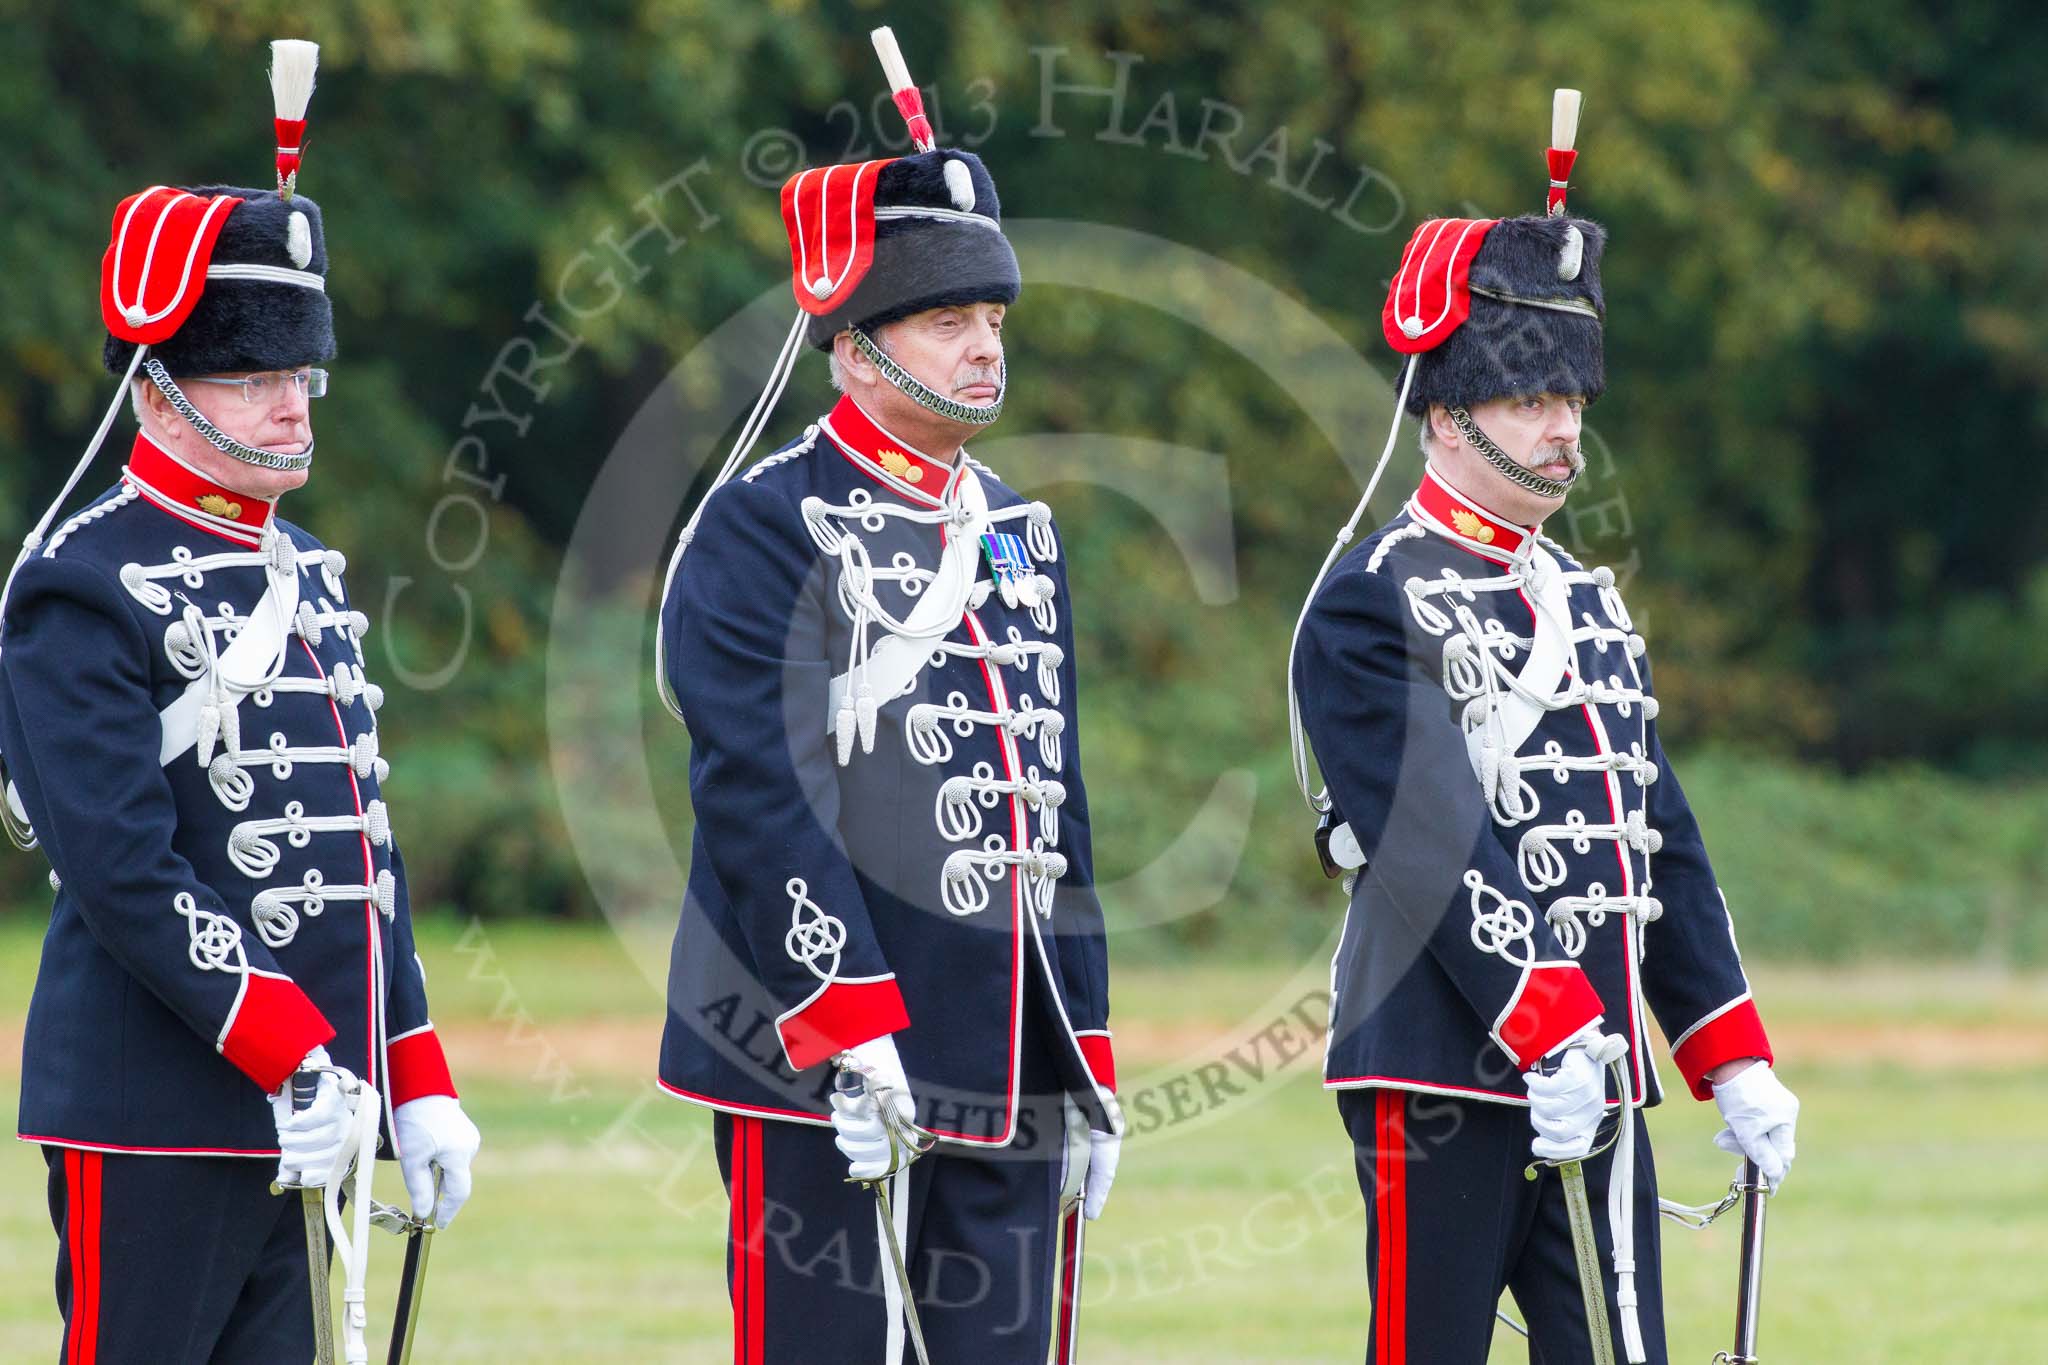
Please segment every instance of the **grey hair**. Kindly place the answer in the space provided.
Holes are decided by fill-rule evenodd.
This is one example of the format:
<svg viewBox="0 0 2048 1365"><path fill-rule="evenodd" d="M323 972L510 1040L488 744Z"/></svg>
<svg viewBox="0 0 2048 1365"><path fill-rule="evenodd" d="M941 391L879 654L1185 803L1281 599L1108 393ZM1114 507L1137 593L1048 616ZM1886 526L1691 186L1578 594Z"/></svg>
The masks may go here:
<svg viewBox="0 0 2048 1365"><path fill-rule="evenodd" d="M145 399L145 390L150 381L138 375L130 384L130 405L139 429L146 433L150 433L154 431Z"/></svg>
<svg viewBox="0 0 2048 1365"><path fill-rule="evenodd" d="M835 346L827 352L830 382L833 389L843 394L847 392L847 374ZM871 335L879 349L885 354L893 357L895 353L892 343L886 335L887 327L878 328Z"/></svg>
<svg viewBox="0 0 2048 1365"><path fill-rule="evenodd" d="M1435 442L1430 410L1426 408L1419 421L1418 447L1425 456L1429 455L1434 448Z"/></svg>

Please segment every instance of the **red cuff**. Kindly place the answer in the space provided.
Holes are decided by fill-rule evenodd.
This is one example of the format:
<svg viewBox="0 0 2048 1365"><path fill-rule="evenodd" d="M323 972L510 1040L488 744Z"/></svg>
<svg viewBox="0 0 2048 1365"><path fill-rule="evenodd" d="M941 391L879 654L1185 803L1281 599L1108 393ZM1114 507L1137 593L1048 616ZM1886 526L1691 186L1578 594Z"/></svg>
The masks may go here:
<svg viewBox="0 0 2048 1365"><path fill-rule="evenodd" d="M858 1044L908 1027L907 1011L894 976L871 982L833 982L808 1003L778 1020L778 1028L790 1066L800 1072Z"/></svg>
<svg viewBox="0 0 2048 1365"><path fill-rule="evenodd" d="M434 1030L429 1027L390 1041L388 1048L388 1082L391 1102L394 1108L416 1098L432 1095L458 1096L443 1049Z"/></svg>
<svg viewBox="0 0 2048 1365"><path fill-rule="evenodd" d="M1077 1033L1077 1041L1084 1060L1096 1084L1104 1090L1114 1094L1116 1089L1114 1056L1111 1037L1105 1032Z"/></svg>
<svg viewBox="0 0 2048 1365"><path fill-rule="evenodd" d="M1750 999L1743 997L1720 1013L1695 1026L1674 1049L1674 1060L1696 1099L1709 1100L1714 1092L1706 1074L1724 1062L1752 1057L1771 1063L1774 1058L1758 1012Z"/></svg>
<svg viewBox="0 0 2048 1365"><path fill-rule="evenodd" d="M310 1051L334 1038L337 1032L305 994L292 980L253 972L247 976L244 996L217 1046L222 1055L267 1093L278 1090Z"/></svg>
<svg viewBox="0 0 2048 1365"><path fill-rule="evenodd" d="M1510 1053L1519 1069L1526 1071L1562 1043L1604 1014L1602 1002L1583 972L1575 963L1542 964L1527 971L1517 995L1494 1032L1502 1047Z"/></svg>

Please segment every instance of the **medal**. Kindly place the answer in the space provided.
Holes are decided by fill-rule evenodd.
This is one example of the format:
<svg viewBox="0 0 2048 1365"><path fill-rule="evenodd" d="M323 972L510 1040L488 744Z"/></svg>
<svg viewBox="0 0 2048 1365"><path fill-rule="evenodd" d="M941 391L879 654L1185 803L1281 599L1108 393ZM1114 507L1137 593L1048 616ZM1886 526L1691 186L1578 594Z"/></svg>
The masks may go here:
<svg viewBox="0 0 2048 1365"><path fill-rule="evenodd" d="M1020 597L1029 594L1034 584L1032 566L1022 538L1016 534L991 532L981 535L980 541L998 590L1007 606L1014 609L1018 606Z"/></svg>

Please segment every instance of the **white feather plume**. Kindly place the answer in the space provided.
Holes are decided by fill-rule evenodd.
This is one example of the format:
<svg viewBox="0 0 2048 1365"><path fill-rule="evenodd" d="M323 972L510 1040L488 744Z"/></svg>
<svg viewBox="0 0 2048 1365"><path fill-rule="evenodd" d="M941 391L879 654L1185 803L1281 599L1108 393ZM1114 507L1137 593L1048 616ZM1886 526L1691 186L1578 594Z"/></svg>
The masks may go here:
<svg viewBox="0 0 2048 1365"><path fill-rule="evenodd" d="M1551 142L1551 147L1560 150L1573 149L1580 113L1582 94L1578 89L1560 88L1554 91Z"/></svg>
<svg viewBox="0 0 2048 1365"><path fill-rule="evenodd" d="M276 118L295 120L304 118L313 92L318 58L318 44L309 40L273 40L270 76Z"/></svg>
<svg viewBox="0 0 2048 1365"><path fill-rule="evenodd" d="M871 31L871 39L884 69L886 79L892 92L910 87L912 81L899 46L890 27L882 26Z"/></svg>

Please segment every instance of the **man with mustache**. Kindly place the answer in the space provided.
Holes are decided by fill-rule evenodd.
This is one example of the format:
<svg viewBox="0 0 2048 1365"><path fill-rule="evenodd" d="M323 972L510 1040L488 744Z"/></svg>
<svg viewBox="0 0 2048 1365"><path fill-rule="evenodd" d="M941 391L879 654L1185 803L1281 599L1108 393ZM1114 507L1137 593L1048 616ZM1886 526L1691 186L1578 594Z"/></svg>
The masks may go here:
<svg viewBox="0 0 2048 1365"><path fill-rule="evenodd" d="M296 191L314 44L276 43L277 188L146 188L118 205L99 283L105 365L123 384L65 492L82 477L116 415L131 404L140 424L118 483L59 524L63 493L31 534L8 580L0 626L0 730L8 834L47 855L56 894L23 1036L19 1136L44 1148L67 1362L195 1361L252 1365L314 1358L305 1203L271 1183L332 1184L361 1149L359 1117L399 1161L415 1214L446 1225L467 1198L479 1134L461 1107L430 1018L380 752L381 688L365 679L365 616L353 606L343 555L277 515L280 499L307 481L315 447L310 404L326 393L335 344L321 206Z"/></svg>
<svg viewBox="0 0 2048 1365"><path fill-rule="evenodd" d="M660 612L660 686L691 734L690 784L696 823L687 893L674 943L659 1080L672 1095L709 1108L730 1205L729 1274L738 1362L966 1360L1031 1365L1073 1359L1083 1220L1102 1213L1121 1131L1108 1024L1107 962L1075 723L1075 652L1065 555L1049 507L1018 495L963 447L1002 412L1005 329L1021 283L991 176L976 156L920 140L906 156L802 171L782 191L799 314L768 392L775 393L805 343L826 353L840 400L797 439L708 495L679 542ZM891 1223L884 1227L876 1195L850 1179L883 1182ZM917 1156L910 1120L938 1141Z"/></svg>
<svg viewBox="0 0 2048 1365"><path fill-rule="evenodd" d="M1387 341L1406 358L1400 406L1421 421L1425 471L1401 513L1346 554L1347 525L1304 612L1291 662L1291 692L1327 787L1311 796L1299 730L1296 771L1322 820L1317 842L1327 874L1344 877L1350 907L1336 957L1326 1077L1353 1143L1369 1213L1373 1334L1369 1362L1479 1365L1488 1358L1498 1297L1510 1289L1528 1321L1533 1359L1612 1361L1611 1322L1630 1360L1664 1361L1655 1176L1635 1111L1662 1096L1648 1047L1645 1003L1661 1023L1688 1091L1721 1107L1723 1148L1754 1160L1774 1188L1792 1161L1797 1102L1779 1081L1699 828L1661 746L1648 658L1609 568L1585 569L1539 529L1562 505L1585 464L1579 446L1584 408L1604 390L1600 225L1563 213L1571 137L1554 135L1550 213L1497 220L1428 220L1409 241L1382 311ZM1573 1161L1582 1166L1598 1260L1579 1269L1565 1190Z"/></svg>

